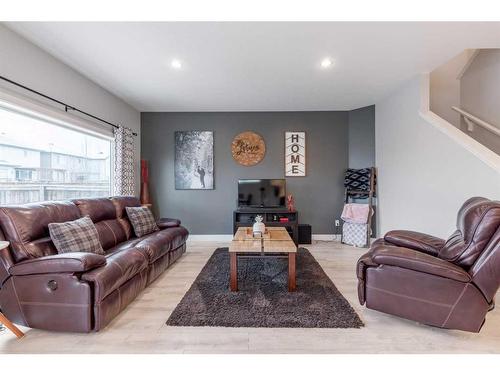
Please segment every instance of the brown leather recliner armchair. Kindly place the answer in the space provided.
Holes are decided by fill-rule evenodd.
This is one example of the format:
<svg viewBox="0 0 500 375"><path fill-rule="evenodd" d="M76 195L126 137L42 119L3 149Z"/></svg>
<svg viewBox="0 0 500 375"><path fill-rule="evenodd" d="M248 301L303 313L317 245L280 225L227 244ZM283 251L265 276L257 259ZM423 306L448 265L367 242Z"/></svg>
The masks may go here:
<svg viewBox="0 0 500 375"><path fill-rule="evenodd" d="M457 229L446 241L423 233L399 230L388 232L383 239L376 240L369 251L360 258L357 265L359 302L369 308L438 327L475 332L479 332L484 322L487 312L493 308L495 295L500 285L500 202L476 197L466 201L458 212Z"/></svg>

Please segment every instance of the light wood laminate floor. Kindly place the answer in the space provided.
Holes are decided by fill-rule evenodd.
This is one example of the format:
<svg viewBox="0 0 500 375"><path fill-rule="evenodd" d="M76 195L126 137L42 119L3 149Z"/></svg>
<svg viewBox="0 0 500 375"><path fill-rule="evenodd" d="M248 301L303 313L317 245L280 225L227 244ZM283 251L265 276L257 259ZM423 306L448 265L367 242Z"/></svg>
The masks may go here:
<svg viewBox="0 0 500 375"><path fill-rule="evenodd" d="M26 333L25 338L18 340L9 332L0 332L0 353L365 353L500 353L500 308L490 312L481 333L477 334L437 329L367 309L357 301L355 267L356 261L365 250L345 246L335 242L319 242L306 246L312 253L340 291L356 310L365 324L365 328L357 329L230 328L208 327L170 327L165 325L167 318L186 292L216 247L228 246L228 243L205 242L189 242L187 253L152 284L109 325L102 332L86 334L58 333L22 328Z"/></svg>

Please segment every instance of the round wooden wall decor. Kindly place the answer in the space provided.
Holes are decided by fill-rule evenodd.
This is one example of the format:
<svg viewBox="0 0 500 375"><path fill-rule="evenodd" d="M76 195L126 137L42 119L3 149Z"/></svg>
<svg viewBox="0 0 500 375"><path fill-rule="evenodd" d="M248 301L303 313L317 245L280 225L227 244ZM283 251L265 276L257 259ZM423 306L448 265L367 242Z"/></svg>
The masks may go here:
<svg viewBox="0 0 500 375"><path fill-rule="evenodd" d="M246 131L235 136L232 142L232 155L235 161L240 164L246 166L252 166L257 164L264 158L265 152L265 143L263 139L259 134L250 131Z"/></svg>

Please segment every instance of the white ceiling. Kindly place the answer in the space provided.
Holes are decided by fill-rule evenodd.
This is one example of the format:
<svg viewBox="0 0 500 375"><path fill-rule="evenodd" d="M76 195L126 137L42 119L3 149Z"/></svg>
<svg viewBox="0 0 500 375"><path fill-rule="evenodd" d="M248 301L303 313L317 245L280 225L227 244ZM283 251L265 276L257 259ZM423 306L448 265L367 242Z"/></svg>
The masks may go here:
<svg viewBox="0 0 500 375"><path fill-rule="evenodd" d="M373 104L404 81L422 72L429 71L467 48L500 47L500 23L257 23L151 23L70 23L38 22L16 23L10 22L6 25L141 111L264 111L347 110ZM320 61L327 56L335 60L335 66L326 70L320 68ZM183 61L183 68L177 71L169 66L173 58Z"/></svg>

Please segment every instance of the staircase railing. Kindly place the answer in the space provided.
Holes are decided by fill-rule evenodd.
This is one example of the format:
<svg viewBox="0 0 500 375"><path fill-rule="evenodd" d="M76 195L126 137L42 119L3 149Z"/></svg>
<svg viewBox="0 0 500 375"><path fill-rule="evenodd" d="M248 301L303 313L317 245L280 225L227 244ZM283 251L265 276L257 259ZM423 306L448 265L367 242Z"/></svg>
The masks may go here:
<svg viewBox="0 0 500 375"><path fill-rule="evenodd" d="M467 125L467 130L471 133L474 129L475 125L480 126L494 134L500 137L500 128L497 127L459 108L455 106L452 106L452 109L460 114L464 119Z"/></svg>

